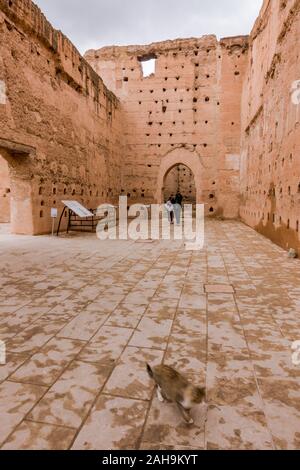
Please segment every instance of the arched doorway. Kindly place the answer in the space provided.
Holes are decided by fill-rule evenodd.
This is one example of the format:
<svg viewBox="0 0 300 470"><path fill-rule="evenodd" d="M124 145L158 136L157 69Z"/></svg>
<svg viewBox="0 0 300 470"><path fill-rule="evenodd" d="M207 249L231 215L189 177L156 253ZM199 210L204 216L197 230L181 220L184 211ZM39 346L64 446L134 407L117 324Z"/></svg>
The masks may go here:
<svg viewBox="0 0 300 470"><path fill-rule="evenodd" d="M155 198L157 203L162 204L164 201L165 194L164 196L166 178L168 178L169 173L178 167L188 169L189 173L186 174L193 174L193 182L191 183L192 189L192 195L194 193L194 198L196 203L201 204L202 200L203 176L205 173L205 169L198 154L194 151L191 151L184 147L173 150L165 155L162 159L158 174L156 195Z"/></svg>
<svg viewBox="0 0 300 470"><path fill-rule="evenodd" d="M12 234L34 234L32 184L32 174L34 173L32 166L31 157L35 155L35 148L0 138L0 191L1 201L0 208L1 212L0 217L0 223L10 223L10 229Z"/></svg>
<svg viewBox="0 0 300 470"><path fill-rule="evenodd" d="M169 196L175 196L176 192L180 192L183 197L183 202L189 204L196 204L196 190L195 181L193 173L190 168L185 165L181 164L177 164L167 172L164 179L163 190L163 198L165 202L171 197Z"/></svg>

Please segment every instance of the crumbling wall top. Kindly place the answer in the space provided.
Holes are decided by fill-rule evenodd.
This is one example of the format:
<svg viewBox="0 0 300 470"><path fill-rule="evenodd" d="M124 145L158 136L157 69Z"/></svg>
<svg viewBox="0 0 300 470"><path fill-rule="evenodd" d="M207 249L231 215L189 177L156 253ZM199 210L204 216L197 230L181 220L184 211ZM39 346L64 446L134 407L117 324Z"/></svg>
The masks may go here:
<svg viewBox="0 0 300 470"><path fill-rule="evenodd" d="M127 56L137 55L138 56L144 56L156 54L163 54L169 52L182 52L189 51L193 48L206 49L209 47L211 49L217 49L218 41L215 35L208 35L200 38L195 38L179 39L156 42L146 45L111 46L101 48L97 50L88 50L85 54L86 59L99 57L108 59L109 58L115 59Z"/></svg>
<svg viewBox="0 0 300 470"><path fill-rule="evenodd" d="M206 50L207 48L211 49L217 49L218 45L224 46L229 49L233 47L239 47L245 50L248 48L249 36L241 36L222 38L219 42L215 35L206 35L199 38L186 38L156 42L146 45L113 46L103 47L97 50L92 49L87 51L84 56L88 60L100 58L108 60L113 58L113 60L132 55L144 57L175 52L188 52L195 48Z"/></svg>
<svg viewBox="0 0 300 470"><path fill-rule="evenodd" d="M78 92L82 93L87 96L92 95L97 97L100 91L104 93L109 101L110 99L117 108L119 102L116 96L106 88L101 78L81 55L74 45L62 32L55 29L47 19L38 6L34 4L31 0L0 0L0 9L5 15L7 23L10 22L24 32L35 36L41 44L53 52L56 63L57 72L66 76L69 84Z"/></svg>

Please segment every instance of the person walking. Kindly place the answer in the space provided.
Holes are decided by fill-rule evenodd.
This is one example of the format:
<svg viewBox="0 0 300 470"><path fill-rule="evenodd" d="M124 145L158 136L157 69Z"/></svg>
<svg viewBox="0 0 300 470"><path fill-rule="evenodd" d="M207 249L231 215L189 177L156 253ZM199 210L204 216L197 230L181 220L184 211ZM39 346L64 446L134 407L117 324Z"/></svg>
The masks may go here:
<svg viewBox="0 0 300 470"><path fill-rule="evenodd" d="M168 200L165 205L168 215L168 219L171 225L172 223L173 225L174 217L174 207L175 199L173 195L172 194Z"/></svg>
<svg viewBox="0 0 300 470"><path fill-rule="evenodd" d="M176 224L179 225L181 220L181 216L183 197L179 190L175 196L174 205L174 212L176 220Z"/></svg>

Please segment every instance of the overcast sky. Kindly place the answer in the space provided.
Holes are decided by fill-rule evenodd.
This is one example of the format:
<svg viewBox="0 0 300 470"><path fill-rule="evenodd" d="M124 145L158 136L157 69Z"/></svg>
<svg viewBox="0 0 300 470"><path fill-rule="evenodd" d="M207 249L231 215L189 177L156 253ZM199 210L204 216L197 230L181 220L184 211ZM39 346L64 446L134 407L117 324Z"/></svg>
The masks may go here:
<svg viewBox="0 0 300 470"><path fill-rule="evenodd" d="M82 53L91 48L99 48L106 45L129 45L142 44L169 39L199 37L205 34L215 34L220 37L248 34L252 27L262 4L262 0L83 0L35 0L55 28L62 30L72 41Z"/></svg>

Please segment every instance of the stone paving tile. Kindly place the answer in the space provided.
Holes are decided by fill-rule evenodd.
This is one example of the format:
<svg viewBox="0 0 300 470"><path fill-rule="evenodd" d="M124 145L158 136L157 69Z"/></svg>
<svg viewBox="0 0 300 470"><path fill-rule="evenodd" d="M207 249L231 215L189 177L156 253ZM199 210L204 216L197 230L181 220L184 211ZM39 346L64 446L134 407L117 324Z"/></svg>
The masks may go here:
<svg viewBox="0 0 300 470"><path fill-rule="evenodd" d="M211 407L208 412L208 419L205 432L206 436L206 448L209 450L273 450L273 445L272 440L263 411L255 407L223 405L223 406Z"/></svg>
<svg viewBox="0 0 300 470"><path fill-rule="evenodd" d="M140 446L140 450L155 451L163 451L161 450L168 451L191 451L191 452L195 450L193 447L181 446L169 446L157 443L157 444L148 443L144 441ZM204 450L204 448L198 448L197 450Z"/></svg>
<svg viewBox="0 0 300 470"><path fill-rule="evenodd" d="M234 293L234 290L232 286L231 285L213 284L206 284L205 287L205 292L209 294L216 293Z"/></svg>
<svg viewBox="0 0 300 470"><path fill-rule="evenodd" d="M190 293L190 289L186 288L183 292L179 303L179 307L185 309L193 308L206 309L207 301L207 299L205 295L201 293L201 288L199 293Z"/></svg>
<svg viewBox="0 0 300 470"><path fill-rule="evenodd" d="M2 382L6 379L28 359L28 356L26 355L10 353L6 353L6 364L2 365L0 365L0 382Z"/></svg>
<svg viewBox="0 0 300 470"><path fill-rule="evenodd" d="M256 353L251 353L252 362L254 366L255 372L258 378L296 378L300 379L300 370L299 366L294 365L292 361L290 345L293 343L288 344L285 350L277 351L266 351L263 353L254 354Z"/></svg>
<svg viewBox="0 0 300 470"><path fill-rule="evenodd" d="M24 420L10 436L0 450L64 450L69 448L76 434L76 430L39 423L36 423Z"/></svg>
<svg viewBox="0 0 300 470"><path fill-rule="evenodd" d="M34 323L23 331L8 341L6 347L8 352L23 353L35 353L60 331L63 326L58 319L58 322L46 323L41 325L37 323Z"/></svg>
<svg viewBox="0 0 300 470"><path fill-rule="evenodd" d="M78 357L81 361L104 364L114 365L131 337L134 330L126 328L113 327L109 326L104 326L99 331L82 351Z"/></svg>
<svg viewBox="0 0 300 470"><path fill-rule="evenodd" d="M267 419L269 427L273 436L276 448L282 450L300 450L300 399L299 395L300 385L300 380L272 378L260 379L258 381L264 404Z"/></svg>
<svg viewBox="0 0 300 470"><path fill-rule="evenodd" d="M224 351L219 351L215 353L209 353L207 359L207 378L206 383L208 390L212 390L215 394L218 390L215 382L223 380L225 386L231 387L231 381L238 379L245 379L247 380L255 378L255 372L254 367L248 352L241 352L235 349L231 350L227 349ZM221 390L220 393L226 394L226 390Z"/></svg>
<svg viewBox="0 0 300 470"><path fill-rule="evenodd" d="M45 385L52 385L58 378L65 368L75 357L83 347L85 343L73 340L69 340L62 338L54 338L37 353L25 362L10 378L12 381Z"/></svg>
<svg viewBox="0 0 300 470"><path fill-rule="evenodd" d="M140 436L145 418L148 404L145 402L123 398L118 398L106 396L101 396L97 401L91 412L91 413L76 439L72 448L74 450L89 450L93 449L102 450L133 450L137 448L138 440ZM99 432L99 423L101 423L101 429L106 431Z"/></svg>
<svg viewBox="0 0 300 470"><path fill-rule="evenodd" d="M23 331L25 329L42 317L44 313L49 311L49 308L27 306L20 309L13 313L3 315L3 321L1 321L0 330L0 335L3 340L7 341Z"/></svg>
<svg viewBox="0 0 300 470"><path fill-rule="evenodd" d="M83 341L89 341L105 322L108 318L108 314L97 314L94 312L84 311L79 314L59 332L57 336L66 338L71 339L77 339Z"/></svg>
<svg viewBox="0 0 300 470"><path fill-rule="evenodd" d="M120 304L108 318L105 325L110 326L127 328L131 328L135 329L140 321L142 317L145 312L147 307L142 305L137 305L126 303L122 303L124 304Z"/></svg>
<svg viewBox="0 0 300 470"><path fill-rule="evenodd" d="M0 304L1 308L0 313L2 313L1 310L4 312L8 309L12 311L14 311L25 306L30 303L31 299L29 295L26 299L25 296L20 296L20 297L11 293L6 293L5 296L1 296L0 299Z"/></svg>
<svg viewBox="0 0 300 470"><path fill-rule="evenodd" d="M179 308L177 312L173 327L173 333L179 333L183 332L188 335L206 335L207 324L206 315L206 311L199 309L181 309Z"/></svg>
<svg viewBox="0 0 300 470"><path fill-rule="evenodd" d="M112 295L105 296L103 295L102 297L97 299L91 303L86 307L86 311L98 312L99 314L112 313L117 306L123 301L125 297L122 295L116 295L112 296Z"/></svg>
<svg viewBox="0 0 300 470"><path fill-rule="evenodd" d="M23 420L26 415L34 405L43 395L48 389L42 386L23 384L6 381L0 385L0 414L1 418L0 435L0 446L18 424Z"/></svg>
<svg viewBox="0 0 300 470"><path fill-rule="evenodd" d="M158 299L170 299L174 300L175 299L179 299L181 296L182 290L182 286L180 282L178 286L177 286L171 283L167 283L169 284L164 284L160 286L157 290L155 294Z"/></svg>
<svg viewBox="0 0 300 470"><path fill-rule="evenodd" d="M227 348L231 350L233 348L238 350L243 351L247 350L247 344L243 332L242 326L239 324L235 324L233 325L225 321L220 321L216 324L214 324L209 322L208 327L208 336L209 352L214 352L227 349Z"/></svg>
<svg viewBox="0 0 300 470"><path fill-rule="evenodd" d="M129 344L131 346L160 349L166 349L167 345L168 337L170 333L172 325L172 320L155 318L146 316L141 320Z"/></svg>
<svg viewBox="0 0 300 470"><path fill-rule="evenodd" d="M145 442L157 445L176 446L190 446L196 449L204 449L204 433L205 415L201 406L193 410L191 414L192 414L195 424L192 426L184 422L179 412L174 404L166 403L160 403L155 396L153 400L146 426L143 438Z"/></svg>
<svg viewBox="0 0 300 470"><path fill-rule="evenodd" d="M222 350L235 348L241 351L247 349L247 345L244 334L243 328L241 324L239 315L235 305L233 296L226 294L210 294L208 297L208 352L214 352Z"/></svg>
<svg viewBox="0 0 300 470"><path fill-rule="evenodd" d="M155 293L156 289L154 288L150 289L146 289L140 288L141 289L136 289L127 295L124 300L124 303L134 304L135 305L148 305L152 298Z"/></svg>
<svg viewBox="0 0 300 470"><path fill-rule="evenodd" d="M187 341L187 335L183 332L179 333L175 333L170 336L169 343L164 362L169 365L175 368L192 380L198 385L204 385L205 383L207 357L206 344L207 340L205 335L193 335L192 338L189 334Z"/></svg>
<svg viewBox="0 0 300 470"><path fill-rule="evenodd" d="M141 290L147 289L145 290L152 289L158 289L162 281L161 277L152 278L147 276L147 273L142 280L140 280L136 286L139 289L143 289Z"/></svg>
<svg viewBox="0 0 300 470"><path fill-rule="evenodd" d="M86 308L90 301L83 301L71 299L67 299L62 303L54 307L46 314L43 316L49 315L54 318L58 318L63 317L66 315L67 318L72 318L76 316L82 311Z"/></svg>
<svg viewBox="0 0 300 470"><path fill-rule="evenodd" d="M150 303L150 305L153 304L158 304L158 303L162 306L168 307L170 308L176 309L178 305L178 299L162 298L161 298L156 294L155 294L152 299Z"/></svg>
<svg viewBox="0 0 300 470"><path fill-rule="evenodd" d="M75 428L79 427L86 416L94 400L101 390L111 371L110 366L102 366L95 364L86 364L75 360L65 371L50 389L29 415L28 418L33 421Z"/></svg>
<svg viewBox="0 0 300 470"><path fill-rule="evenodd" d="M146 370L146 364L157 365L162 363L164 352L162 351L138 348L131 347L127 347L122 355L118 364L115 368L105 387L103 392L106 394L146 400L150 400L152 393L154 384L150 379Z"/></svg>
<svg viewBox="0 0 300 470"><path fill-rule="evenodd" d="M161 301L154 300L149 303L149 304L147 309L145 313L145 317L147 317L157 319L160 321L163 320L174 320L174 318L176 314L177 308L177 303L175 306L171 305L171 307L167 300Z"/></svg>

